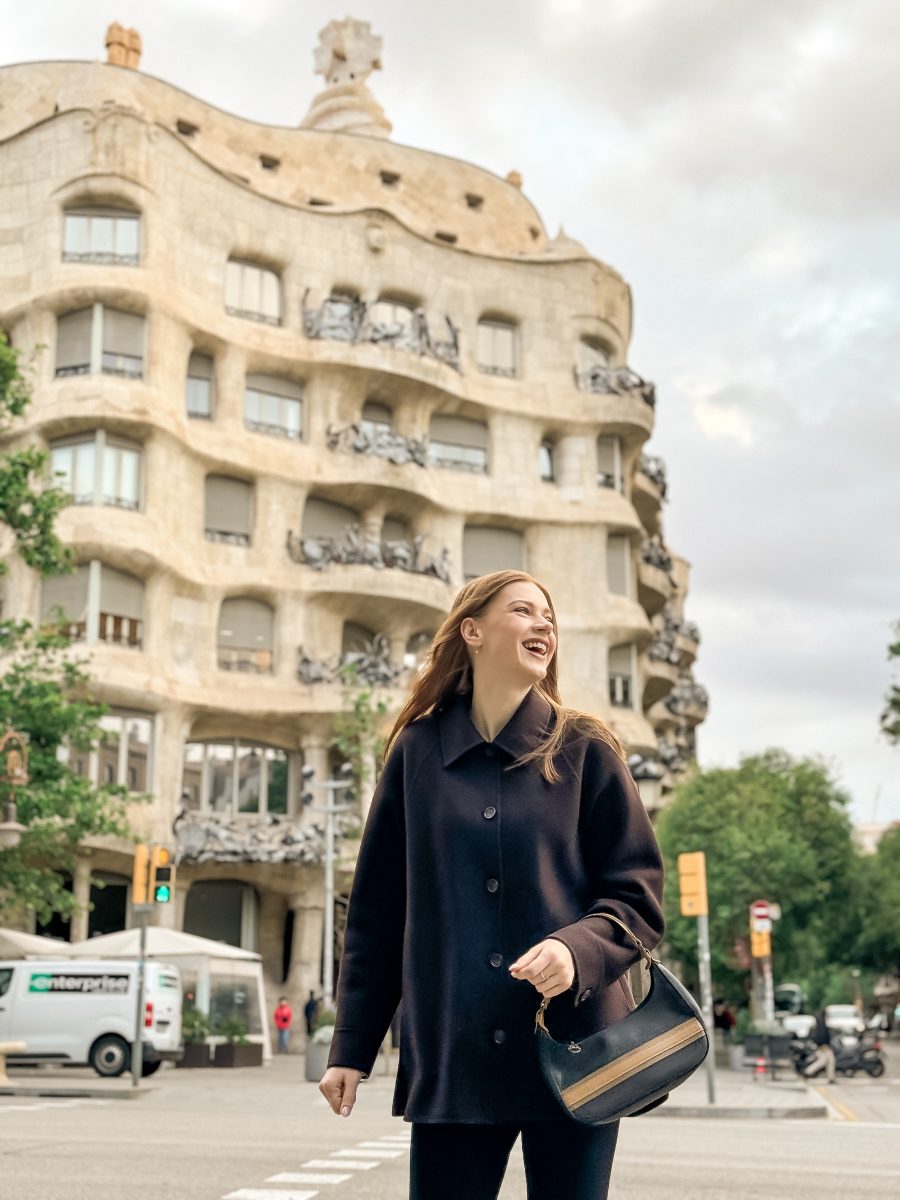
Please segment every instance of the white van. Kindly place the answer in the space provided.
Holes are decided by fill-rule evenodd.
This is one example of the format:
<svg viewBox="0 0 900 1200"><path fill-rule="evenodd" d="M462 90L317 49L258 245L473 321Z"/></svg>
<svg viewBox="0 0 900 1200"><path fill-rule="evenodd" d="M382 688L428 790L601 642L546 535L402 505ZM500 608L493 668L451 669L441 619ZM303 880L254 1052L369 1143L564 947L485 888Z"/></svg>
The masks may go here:
<svg viewBox="0 0 900 1200"><path fill-rule="evenodd" d="M134 960L80 960L46 961L0 960L0 1041L26 1042L27 1053L7 1056L9 1062L57 1062L91 1066L102 1076L117 1076L129 1069L135 1030L138 962ZM153 1074L165 1060L179 1060L184 1052L181 1043L181 981L178 969L171 965L148 959L145 963L145 1001L143 1039L143 1075Z"/></svg>

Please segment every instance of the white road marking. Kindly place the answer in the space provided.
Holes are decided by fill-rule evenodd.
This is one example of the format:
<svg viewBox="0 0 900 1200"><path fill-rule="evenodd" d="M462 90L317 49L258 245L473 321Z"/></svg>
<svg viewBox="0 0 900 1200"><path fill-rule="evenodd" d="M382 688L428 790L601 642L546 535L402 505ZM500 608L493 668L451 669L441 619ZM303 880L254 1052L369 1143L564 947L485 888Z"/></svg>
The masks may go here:
<svg viewBox="0 0 900 1200"><path fill-rule="evenodd" d="M357 1169L362 1170L367 1169L371 1169L381 1164L377 1161L342 1160L339 1164L327 1159L312 1159L299 1165L304 1168L315 1168L319 1169L326 1168Z"/></svg>
<svg viewBox="0 0 900 1200"><path fill-rule="evenodd" d="M88 1098L74 1098L62 1100L50 1100L29 1104L5 1105L0 1104L0 1113L20 1111L37 1112L52 1109L62 1109L88 1105L108 1105L112 1101L93 1101Z"/></svg>
<svg viewBox="0 0 900 1200"><path fill-rule="evenodd" d="M386 1155L395 1156L403 1154L406 1150L395 1146L390 1147L379 1141L362 1141L356 1145L361 1148L372 1149L377 1149L380 1155Z"/></svg>
<svg viewBox="0 0 900 1200"><path fill-rule="evenodd" d="M317 1184L339 1184L354 1177L350 1174L303 1172L283 1172L266 1179L266 1183Z"/></svg>
<svg viewBox="0 0 900 1200"><path fill-rule="evenodd" d="M287 1191L280 1189L241 1188L226 1195L222 1200L311 1200L318 1195L318 1191Z"/></svg>
<svg viewBox="0 0 900 1200"><path fill-rule="evenodd" d="M362 1150L357 1147L334 1151L330 1157L356 1157L364 1159L371 1158L376 1158L379 1160L400 1156L404 1153L404 1150L383 1148L377 1149L368 1149Z"/></svg>

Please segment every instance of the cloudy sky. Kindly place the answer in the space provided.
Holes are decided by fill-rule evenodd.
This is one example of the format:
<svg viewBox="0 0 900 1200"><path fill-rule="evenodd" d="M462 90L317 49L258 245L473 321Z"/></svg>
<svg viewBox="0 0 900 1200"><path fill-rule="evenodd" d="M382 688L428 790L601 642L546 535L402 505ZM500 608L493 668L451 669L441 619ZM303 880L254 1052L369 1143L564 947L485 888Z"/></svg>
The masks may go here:
<svg viewBox="0 0 900 1200"><path fill-rule="evenodd" d="M318 29L350 12L384 38L383 69L370 83L394 126L393 139L471 160L499 173L518 168L552 235L559 225L623 274L634 290L636 326L629 362L658 385L657 427L648 449L665 457L669 475L666 539L693 563L688 614L700 624L703 640L695 674L711 693L710 716L698 733L701 765L732 765L740 754L773 745L826 757L849 792L856 821L900 819L900 756L878 734L878 716L890 678L885 649L899 614L900 406L889 354L896 351L900 170L891 128L900 102L895 55L900 39L900 6L893 0L478 0L444 5L375 0L337 7L289 0L47 0L24 7L2 0L1 61L105 58L104 32L111 19L137 27L144 38L142 68L228 110L271 124L296 125L323 82L311 70Z"/></svg>

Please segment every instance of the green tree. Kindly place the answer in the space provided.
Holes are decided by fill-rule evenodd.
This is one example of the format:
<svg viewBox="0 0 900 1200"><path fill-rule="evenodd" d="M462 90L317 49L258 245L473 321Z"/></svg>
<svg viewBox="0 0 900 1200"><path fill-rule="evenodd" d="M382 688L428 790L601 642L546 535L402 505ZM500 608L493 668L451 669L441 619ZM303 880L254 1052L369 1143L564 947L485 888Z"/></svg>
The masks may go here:
<svg viewBox="0 0 900 1200"><path fill-rule="evenodd" d="M69 916L77 909L72 895L65 887L62 872L73 869L77 845L85 838L106 834L129 835L124 806L127 790L117 786L95 787L61 760L63 747L86 751L103 738L99 720L107 708L89 700L84 661L73 658L67 637L51 627L35 628L30 622L0 618L0 728L12 727L29 737L29 784L14 791L18 820L26 827L18 846L0 851L0 912L17 913L30 906L43 921L56 911ZM55 516L68 499L64 491L47 483L47 453L33 445L0 455L0 523L12 532L14 548L26 564L44 575L70 572L74 557L54 533ZM30 367L23 367L18 354L0 334L0 438L10 439L13 422L25 412L30 399ZM7 565L0 561L0 575L7 573Z"/></svg>
<svg viewBox="0 0 900 1200"><path fill-rule="evenodd" d="M783 917L773 924L773 968L775 981L799 981L813 997L821 991L822 969L855 961L860 911L860 857L852 838L846 795L831 779L828 769L816 759L792 759L785 751L771 749L761 754L742 758L737 768L700 772L682 786L659 818L658 834L667 869L665 900L668 944L675 957L696 973L696 921L679 915L677 857L680 852L702 850L706 853L710 912L709 917L712 971L718 989L735 998L748 989L749 973L742 963L748 937L748 906L761 897L780 903Z"/></svg>
<svg viewBox="0 0 900 1200"><path fill-rule="evenodd" d="M880 723L882 731L890 742L895 745L900 741L900 686L892 682L885 700L885 706L880 717ZM889 662L900 658L900 621L893 626L895 640L888 646L888 656Z"/></svg>
<svg viewBox="0 0 900 1200"><path fill-rule="evenodd" d="M371 780L371 765L380 761L384 746L384 738L378 733L388 706L384 700L376 696L375 688L359 680L358 669L355 663L347 663L340 668L343 685L343 697L344 711L336 716L331 746L337 749L352 768L352 784L358 797Z"/></svg>
<svg viewBox="0 0 900 1200"><path fill-rule="evenodd" d="M875 972L900 976L900 825L896 825L884 833L873 855L864 856L864 910L860 941L862 962Z"/></svg>

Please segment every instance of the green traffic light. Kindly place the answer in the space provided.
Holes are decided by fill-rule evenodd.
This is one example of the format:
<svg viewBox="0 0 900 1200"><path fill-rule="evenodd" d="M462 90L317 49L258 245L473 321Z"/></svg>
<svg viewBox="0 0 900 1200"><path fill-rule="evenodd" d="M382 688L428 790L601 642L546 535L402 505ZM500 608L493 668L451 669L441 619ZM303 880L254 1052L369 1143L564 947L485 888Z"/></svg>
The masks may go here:
<svg viewBox="0 0 900 1200"><path fill-rule="evenodd" d="M171 899L171 890L170 885L166 884L156 885L154 896L154 901L157 903L168 903Z"/></svg>

